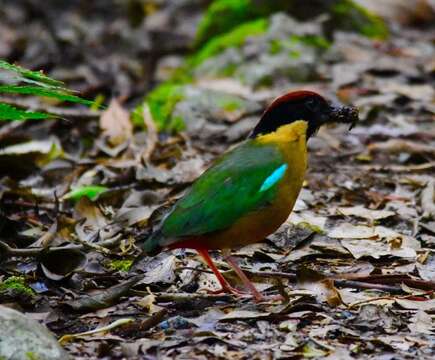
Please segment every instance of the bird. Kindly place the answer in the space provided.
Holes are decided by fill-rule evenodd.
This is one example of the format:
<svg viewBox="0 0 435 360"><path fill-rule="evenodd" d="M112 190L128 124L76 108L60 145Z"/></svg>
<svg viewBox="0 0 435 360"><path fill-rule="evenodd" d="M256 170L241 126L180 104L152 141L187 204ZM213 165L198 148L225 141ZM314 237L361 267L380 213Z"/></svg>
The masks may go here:
<svg viewBox="0 0 435 360"><path fill-rule="evenodd" d="M289 92L275 99L265 110L246 140L217 158L205 172L197 178L183 196L177 200L143 244L142 248L144 255L153 256L166 249L190 248L196 250L213 272L221 286L220 292L227 292L240 297L247 293L231 286L218 269L209 254L209 250L221 250L224 258L234 270L256 302L261 302L265 299L248 278L231 255L231 250L262 241L269 235L275 232L289 217L303 184L307 165L307 142L322 125L332 123L349 123L351 129L358 120L358 111L356 107L340 105L327 100L316 92L305 90Z"/></svg>

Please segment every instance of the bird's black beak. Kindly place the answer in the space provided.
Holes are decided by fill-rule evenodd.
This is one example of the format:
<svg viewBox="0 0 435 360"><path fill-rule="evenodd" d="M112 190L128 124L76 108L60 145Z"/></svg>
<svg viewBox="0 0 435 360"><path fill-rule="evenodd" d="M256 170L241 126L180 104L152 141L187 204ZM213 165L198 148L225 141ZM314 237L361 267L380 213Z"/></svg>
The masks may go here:
<svg viewBox="0 0 435 360"><path fill-rule="evenodd" d="M339 123L346 123L350 124L349 130L351 130L359 119L359 112L357 108L353 106L346 106L331 104L328 118L327 122L330 123L334 122Z"/></svg>

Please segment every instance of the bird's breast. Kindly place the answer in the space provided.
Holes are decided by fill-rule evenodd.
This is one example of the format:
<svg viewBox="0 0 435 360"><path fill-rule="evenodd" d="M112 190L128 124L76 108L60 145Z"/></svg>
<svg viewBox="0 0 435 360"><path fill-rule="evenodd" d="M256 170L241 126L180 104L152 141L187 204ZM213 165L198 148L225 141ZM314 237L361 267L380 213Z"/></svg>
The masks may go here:
<svg viewBox="0 0 435 360"><path fill-rule="evenodd" d="M307 163L307 154L305 133L302 133L289 141L283 137L278 137L277 141L273 142L273 145L278 147L283 156L284 161L288 164L285 175L282 180L278 183L276 195L270 203L262 208L248 214L240 219L228 229L212 234L207 235L207 245L209 249L232 248L242 246L258 242L277 230L281 224L286 221L292 210L301 189L304 179ZM269 137L268 143L272 143L273 140Z"/></svg>

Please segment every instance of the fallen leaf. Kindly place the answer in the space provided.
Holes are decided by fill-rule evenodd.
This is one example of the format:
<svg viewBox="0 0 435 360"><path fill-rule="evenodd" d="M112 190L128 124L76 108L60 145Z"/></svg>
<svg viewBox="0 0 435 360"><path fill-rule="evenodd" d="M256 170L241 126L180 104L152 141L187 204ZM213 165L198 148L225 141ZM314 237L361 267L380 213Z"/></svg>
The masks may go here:
<svg viewBox="0 0 435 360"><path fill-rule="evenodd" d="M297 281L298 287L304 289L312 291L316 296L320 302L327 302L330 306L334 307L339 306L342 302L340 294L336 288L335 288L333 280L326 277L318 272L311 269L304 267L300 267L297 272Z"/></svg>
<svg viewBox="0 0 435 360"><path fill-rule="evenodd" d="M422 310L419 310L411 319L411 321L409 325L408 323L408 327L412 333L420 333L424 334L433 335L435 328L432 318L428 313Z"/></svg>
<svg viewBox="0 0 435 360"><path fill-rule="evenodd" d="M151 269L147 269L143 277L140 282L140 284L153 284L164 283L169 284L173 283L175 279L176 258L174 255L170 255L162 259L158 259L154 264L150 265Z"/></svg>
<svg viewBox="0 0 435 360"><path fill-rule="evenodd" d="M353 240L346 240L341 241L342 246L348 250L352 255L355 259L359 259L363 257L371 257L377 259L381 258L383 256L394 256L398 257L405 258L415 259L417 254L415 250L411 248L407 247L403 247L394 249L389 244L384 241L380 240L367 240L363 239Z"/></svg>
<svg viewBox="0 0 435 360"><path fill-rule="evenodd" d="M431 312L435 310L435 299L431 299L422 301L417 301L406 299L395 299L396 303L399 304L402 308L407 309L413 309Z"/></svg>
<svg viewBox="0 0 435 360"><path fill-rule="evenodd" d="M421 194L421 205L424 211L426 216L435 216L435 179L430 179L423 190Z"/></svg>
<svg viewBox="0 0 435 360"><path fill-rule="evenodd" d="M364 218L372 221L377 220L384 219L395 215L394 211L384 210L376 210L368 209L362 206L356 206L352 207L338 207L337 210L338 213L348 216L354 216Z"/></svg>
<svg viewBox="0 0 435 360"><path fill-rule="evenodd" d="M330 230L327 235L332 238L345 239L364 239L376 237L377 235L374 227L370 227L362 225L354 225L350 223L343 223L338 226Z"/></svg>
<svg viewBox="0 0 435 360"><path fill-rule="evenodd" d="M86 255L82 252L76 249L70 249L67 248L63 249L52 249L48 252L41 255L40 259L40 264L45 276L51 280L59 281L63 279L71 274L75 271L84 267L86 263Z"/></svg>
<svg viewBox="0 0 435 360"><path fill-rule="evenodd" d="M108 108L102 114L100 118L100 127L103 131L103 135L107 137L110 144L116 146L132 138L133 128L132 124L130 120L130 116L129 112L122 107L120 103L117 99L113 99L110 103Z"/></svg>

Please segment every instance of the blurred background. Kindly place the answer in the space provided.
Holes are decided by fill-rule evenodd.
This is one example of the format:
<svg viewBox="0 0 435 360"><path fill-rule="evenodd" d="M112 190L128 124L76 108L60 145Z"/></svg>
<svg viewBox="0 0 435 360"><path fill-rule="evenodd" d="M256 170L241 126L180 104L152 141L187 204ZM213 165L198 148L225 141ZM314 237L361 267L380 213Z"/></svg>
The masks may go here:
<svg viewBox="0 0 435 360"><path fill-rule="evenodd" d="M292 19L272 21L276 28L261 44L253 44L246 55L253 63L269 47L268 51L279 51L279 38L305 32L325 36L330 40L335 32L344 31L364 32L374 38L383 38L386 30L376 21L370 21L362 12L348 6L347 1L323 0L299 1L264 1L260 0L244 1L214 1L217 5L206 11L212 0L98 0L44 1L43 5L37 0L2 1L0 11L0 58L34 69L42 69L57 79L66 81L68 85L87 96L103 93L107 96L122 96L128 99L144 95L158 82L169 78L168 70L181 65L183 60L181 56L199 51L205 43L217 35L228 33L239 25L261 18L269 19L275 12ZM434 0L359 0L355 2L381 17L394 34L404 26L422 30L419 36L426 37L425 29L434 23ZM219 72L226 67L237 66L237 59L219 59L208 64L206 74ZM245 79L249 83L260 81L257 77L273 75L273 69L256 69L264 74L254 74L255 79ZM308 30L292 24L296 20L311 20L312 28ZM303 68L294 80L305 80L314 77ZM324 24L322 31L314 28L316 24ZM259 59L261 66L268 66ZM227 55L236 57L236 53Z"/></svg>
<svg viewBox="0 0 435 360"><path fill-rule="evenodd" d="M0 0L0 303L11 304L44 323L58 336L96 328L127 315L136 318L132 326L86 341L70 342L65 348L76 358L154 358L160 354L165 358L270 358L350 358L384 359L433 358L431 314L433 310L435 226L434 183L435 153L435 0L6 0ZM218 289L214 276L206 271L194 252L165 252L154 258L141 258L134 268L142 241L170 204L197 178L218 155L247 137L266 106L277 96L294 89L311 89L334 101L353 104L360 109L360 120L350 132L345 125L323 128L308 142L310 163L303 189L291 217L275 235L235 253L248 271L289 272L294 280L282 278L279 283L264 276L254 277L259 289L297 290L297 301L253 311L251 304L226 299L221 306L205 292ZM311 279L311 294L300 293L300 281L294 283L299 266L330 276L348 273L373 284L358 288L345 283L337 290L346 304L332 310L324 296L332 290ZM234 313L231 321L219 324L220 318ZM44 73L29 73L9 64ZM92 104L70 96L74 94L90 100ZM96 289L102 297L93 302ZM8 117L5 110L22 118ZM63 83L44 78L45 74Z"/></svg>

